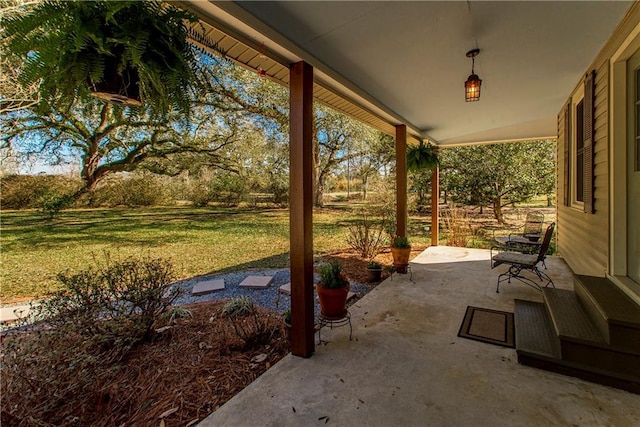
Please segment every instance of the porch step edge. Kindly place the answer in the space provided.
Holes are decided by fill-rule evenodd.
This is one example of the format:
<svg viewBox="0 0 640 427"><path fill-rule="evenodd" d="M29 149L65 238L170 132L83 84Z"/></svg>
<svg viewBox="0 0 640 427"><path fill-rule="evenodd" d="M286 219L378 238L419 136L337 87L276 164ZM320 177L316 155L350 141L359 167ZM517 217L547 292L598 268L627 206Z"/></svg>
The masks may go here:
<svg viewBox="0 0 640 427"><path fill-rule="evenodd" d="M604 319L610 323L627 327L632 328L640 329L640 306L634 303L632 299L612 282L606 278L580 275L576 275L575 279L586 292L591 301L602 315Z"/></svg>
<svg viewBox="0 0 640 427"><path fill-rule="evenodd" d="M606 346L607 343L602 334L589 315L582 306L575 293L569 290L548 288L543 288L543 296L548 313L557 335L560 339L589 345Z"/></svg>
<svg viewBox="0 0 640 427"><path fill-rule="evenodd" d="M532 354L548 358L559 359L561 355L559 339L555 334L553 326L543 303L525 300L515 299L514 315L516 342L516 349L518 353L525 352L523 353Z"/></svg>

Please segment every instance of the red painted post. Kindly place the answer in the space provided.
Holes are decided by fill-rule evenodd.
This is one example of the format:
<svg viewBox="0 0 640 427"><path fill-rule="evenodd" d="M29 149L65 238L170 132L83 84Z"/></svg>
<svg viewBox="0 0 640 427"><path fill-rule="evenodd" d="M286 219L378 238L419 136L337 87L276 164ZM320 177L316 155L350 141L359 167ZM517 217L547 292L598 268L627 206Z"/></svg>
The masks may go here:
<svg viewBox="0 0 640 427"><path fill-rule="evenodd" d="M313 354L315 345L314 325L313 254L312 217L313 187L313 67L305 62L298 62L290 66L290 252L291 274L291 319L292 327L291 340L292 354L303 357L309 357Z"/></svg>

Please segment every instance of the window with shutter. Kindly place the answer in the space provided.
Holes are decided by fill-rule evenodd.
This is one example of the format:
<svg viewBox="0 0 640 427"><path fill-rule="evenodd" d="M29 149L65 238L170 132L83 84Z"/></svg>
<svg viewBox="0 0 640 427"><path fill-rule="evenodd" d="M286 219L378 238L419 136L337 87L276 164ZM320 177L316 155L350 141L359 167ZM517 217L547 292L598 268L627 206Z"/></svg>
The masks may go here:
<svg viewBox="0 0 640 427"><path fill-rule="evenodd" d="M565 170L569 172L565 178L565 205L581 209L588 213L594 213L594 165L593 161L594 153L594 83L595 72L590 72L586 77L583 86L576 90L569 103L570 107L569 122L565 119L565 140L570 142L565 147Z"/></svg>
<svg viewBox="0 0 640 427"><path fill-rule="evenodd" d="M594 125L595 113L594 115L595 104L594 100L595 94L594 88L595 78L595 72L593 71L585 77L583 123L583 155L582 159L583 169L581 173L583 177L583 187L580 193L583 195L584 209L586 213L595 213L594 204Z"/></svg>

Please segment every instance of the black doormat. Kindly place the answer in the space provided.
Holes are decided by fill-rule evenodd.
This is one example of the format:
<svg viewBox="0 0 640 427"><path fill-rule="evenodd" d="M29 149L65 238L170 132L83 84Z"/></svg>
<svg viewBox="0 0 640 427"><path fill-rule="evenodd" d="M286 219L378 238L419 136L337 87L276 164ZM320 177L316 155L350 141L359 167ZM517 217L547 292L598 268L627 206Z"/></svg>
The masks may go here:
<svg viewBox="0 0 640 427"><path fill-rule="evenodd" d="M468 306L461 326L457 336L510 348L515 348L514 315L513 313L476 307Z"/></svg>

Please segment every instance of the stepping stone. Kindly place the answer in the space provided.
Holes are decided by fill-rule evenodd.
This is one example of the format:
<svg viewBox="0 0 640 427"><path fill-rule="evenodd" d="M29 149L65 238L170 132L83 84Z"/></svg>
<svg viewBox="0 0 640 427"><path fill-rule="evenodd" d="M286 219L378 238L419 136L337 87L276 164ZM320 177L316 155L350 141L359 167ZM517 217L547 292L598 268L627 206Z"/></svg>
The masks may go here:
<svg viewBox="0 0 640 427"><path fill-rule="evenodd" d="M273 280L273 276L248 276L240 283L239 287L246 288L263 289L267 287L271 284Z"/></svg>
<svg viewBox="0 0 640 427"><path fill-rule="evenodd" d="M288 294L286 295L291 295L291 284L290 282L286 284L279 287L278 290L281 293Z"/></svg>
<svg viewBox="0 0 640 427"><path fill-rule="evenodd" d="M0 323L8 323L13 322L17 320L21 317L26 317L30 311L30 307L27 305L22 306L4 307L0 308Z"/></svg>
<svg viewBox="0 0 640 427"><path fill-rule="evenodd" d="M216 280L210 280L199 282L194 285L191 293L196 296L209 294L218 291L225 289L225 284L224 279L218 279Z"/></svg>

